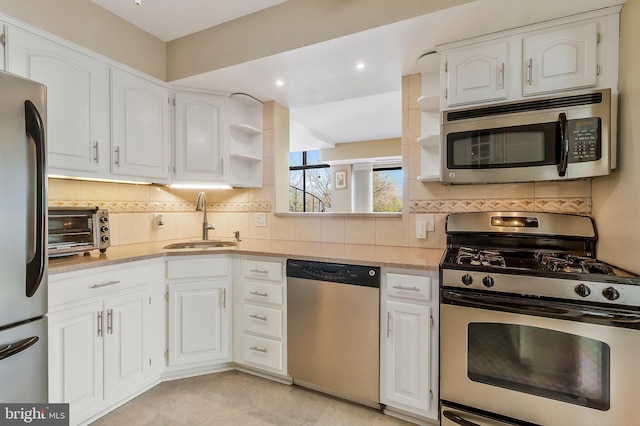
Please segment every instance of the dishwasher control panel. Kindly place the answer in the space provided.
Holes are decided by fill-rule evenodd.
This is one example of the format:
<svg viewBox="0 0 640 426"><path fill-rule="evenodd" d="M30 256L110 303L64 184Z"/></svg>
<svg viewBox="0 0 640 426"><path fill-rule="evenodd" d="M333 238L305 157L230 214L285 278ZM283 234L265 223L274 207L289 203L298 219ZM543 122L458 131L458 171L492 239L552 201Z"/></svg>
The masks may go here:
<svg viewBox="0 0 640 426"><path fill-rule="evenodd" d="M287 262L287 276L306 279L372 287L380 287L380 268L371 266L355 265L330 263L290 259Z"/></svg>

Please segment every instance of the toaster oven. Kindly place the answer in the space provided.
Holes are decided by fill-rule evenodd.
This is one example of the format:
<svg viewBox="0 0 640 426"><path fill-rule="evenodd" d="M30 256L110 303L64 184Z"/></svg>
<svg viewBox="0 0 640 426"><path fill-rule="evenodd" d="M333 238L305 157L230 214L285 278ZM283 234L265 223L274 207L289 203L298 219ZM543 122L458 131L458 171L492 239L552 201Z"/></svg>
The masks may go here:
<svg viewBox="0 0 640 426"><path fill-rule="evenodd" d="M57 207L48 209L48 249L49 257L53 257L83 253L97 249L103 254L110 245L109 214L108 209L101 209L97 207Z"/></svg>

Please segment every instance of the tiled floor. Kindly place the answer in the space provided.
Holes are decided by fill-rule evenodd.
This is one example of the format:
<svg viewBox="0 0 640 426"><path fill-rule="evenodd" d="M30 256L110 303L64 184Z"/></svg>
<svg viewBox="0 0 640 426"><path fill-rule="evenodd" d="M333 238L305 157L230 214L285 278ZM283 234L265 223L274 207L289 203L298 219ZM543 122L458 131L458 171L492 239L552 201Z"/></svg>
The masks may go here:
<svg viewBox="0 0 640 426"><path fill-rule="evenodd" d="M410 424L383 414L379 411L344 401L299 387L286 385L237 371L219 373L162 383L92 424L93 426L122 425L132 426L145 425L153 426L170 425L310 425L355 425L385 425L398 426Z"/></svg>

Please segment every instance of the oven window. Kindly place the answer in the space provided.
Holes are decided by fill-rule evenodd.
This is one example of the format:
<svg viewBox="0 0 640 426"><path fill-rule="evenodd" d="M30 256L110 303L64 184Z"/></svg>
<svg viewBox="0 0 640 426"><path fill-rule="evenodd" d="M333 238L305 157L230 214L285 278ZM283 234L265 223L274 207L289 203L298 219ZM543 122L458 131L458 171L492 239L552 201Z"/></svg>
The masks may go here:
<svg viewBox="0 0 640 426"><path fill-rule="evenodd" d="M604 411L610 408L610 348L606 343L580 336L542 328L521 325L492 323L470 323L468 327L468 336L467 373L470 380Z"/></svg>
<svg viewBox="0 0 640 426"><path fill-rule="evenodd" d="M543 124L500 128L494 129L453 133L447 134L447 163L449 169L498 168L535 166L556 164L556 141L557 123L543 123Z"/></svg>

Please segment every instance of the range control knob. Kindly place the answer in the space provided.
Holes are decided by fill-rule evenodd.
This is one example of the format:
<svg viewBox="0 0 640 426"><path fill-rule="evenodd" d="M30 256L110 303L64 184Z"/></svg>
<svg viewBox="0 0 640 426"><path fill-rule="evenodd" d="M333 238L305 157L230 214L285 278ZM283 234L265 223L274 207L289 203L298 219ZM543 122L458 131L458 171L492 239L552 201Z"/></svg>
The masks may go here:
<svg viewBox="0 0 640 426"><path fill-rule="evenodd" d="M493 287L495 283L494 279L490 276L487 276L483 278L483 285L488 288Z"/></svg>
<svg viewBox="0 0 640 426"><path fill-rule="evenodd" d="M100 222L104 223L108 222L109 219L107 218L109 217L103 216L99 218Z"/></svg>
<svg viewBox="0 0 640 426"><path fill-rule="evenodd" d="M109 236L105 235L104 235L100 238L102 242L106 242L109 241Z"/></svg>
<svg viewBox="0 0 640 426"><path fill-rule="evenodd" d="M100 231L101 229L101 232L105 233L109 230L108 226L104 225L106 226L101 226Z"/></svg>
<svg viewBox="0 0 640 426"><path fill-rule="evenodd" d="M574 288L575 292L575 293L582 297L586 297L590 295L591 293L591 291L589 287L584 284L580 284Z"/></svg>
<svg viewBox="0 0 640 426"><path fill-rule="evenodd" d="M617 300L620 296L620 295L619 291L612 287L606 287L602 292L603 296L607 299L612 301Z"/></svg>
<svg viewBox="0 0 640 426"><path fill-rule="evenodd" d="M461 279L463 284L467 286L471 285L473 283L473 279L471 275L467 274L465 274Z"/></svg>

